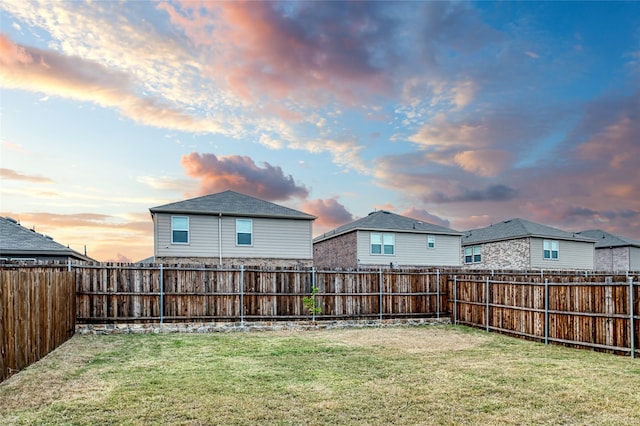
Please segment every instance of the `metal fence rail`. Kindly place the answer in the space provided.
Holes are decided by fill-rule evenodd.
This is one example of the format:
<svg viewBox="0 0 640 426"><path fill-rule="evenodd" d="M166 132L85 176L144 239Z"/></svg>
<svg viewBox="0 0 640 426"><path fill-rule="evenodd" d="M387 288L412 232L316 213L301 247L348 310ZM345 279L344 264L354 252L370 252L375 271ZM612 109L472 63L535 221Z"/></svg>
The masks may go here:
<svg viewBox="0 0 640 426"><path fill-rule="evenodd" d="M452 316L454 324L462 324L540 341L603 350L635 356L638 352L636 345L639 335L640 284L635 281L633 276L597 275L574 277L572 281L566 281L566 275L554 277L555 282L547 278L542 282L529 282L518 279L496 279L485 277L455 275L450 281L452 285L451 297L453 306Z"/></svg>

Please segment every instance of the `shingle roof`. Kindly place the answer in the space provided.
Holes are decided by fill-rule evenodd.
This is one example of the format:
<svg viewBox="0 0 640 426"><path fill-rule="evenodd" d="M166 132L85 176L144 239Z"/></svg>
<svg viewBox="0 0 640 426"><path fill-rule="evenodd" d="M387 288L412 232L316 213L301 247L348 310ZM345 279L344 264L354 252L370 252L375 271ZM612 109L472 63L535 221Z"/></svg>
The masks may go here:
<svg viewBox="0 0 640 426"><path fill-rule="evenodd" d="M151 213L169 213L225 215L260 217L268 217L298 219L315 220L315 216L253 197L228 190L226 191L167 204L155 207L149 209Z"/></svg>
<svg viewBox="0 0 640 426"><path fill-rule="evenodd" d="M624 247L629 246L636 247L640 247L640 241L638 241L615 235L599 229L595 229L593 230L589 230L578 232L578 234L586 237L595 239L596 241L595 248Z"/></svg>
<svg viewBox="0 0 640 426"><path fill-rule="evenodd" d="M82 260L92 260L65 246L54 241L52 238L23 227L17 221L8 218L0 217L0 257L6 257L18 255L45 256L64 256L76 258Z"/></svg>
<svg viewBox="0 0 640 426"><path fill-rule="evenodd" d="M454 235L462 235L462 233L448 228L382 210L370 213L364 217L335 229L315 238L312 242L317 242L356 230L372 230L417 233L426 234L424 233Z"/></svg>
<svg viewBox="0 0 640 426"><path fill-rule="evenodd" d="M587 242L595 242L592 238L581 236L577 233L568 232L555 228L525 220L525 219L516 218L503 221L484 228L470 230L465 232L462 241L462 245L508 240L517 238L530 237L551 238L555 239L568 240Z"/></svg>

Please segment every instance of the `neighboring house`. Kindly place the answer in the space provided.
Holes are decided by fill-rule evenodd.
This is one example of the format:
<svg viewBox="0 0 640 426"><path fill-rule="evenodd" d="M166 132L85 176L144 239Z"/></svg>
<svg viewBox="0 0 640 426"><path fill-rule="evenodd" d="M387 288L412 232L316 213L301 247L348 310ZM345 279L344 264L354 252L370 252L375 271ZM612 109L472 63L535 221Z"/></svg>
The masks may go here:
<svg viewBox="0 0 640 426"><path fill-rule="evenodd" d="M435 225L419 220L380 210L371 213L367 216L319 236L313 240L314 266L321 268L352 268L381 266L394 267L460 266L459 250L462 233L451 229Z"/></svg>
<svg viewBox="0 0 640 426"><path fill-rule="evenodd" d="M222 192L150 208L150 212L154 223L154 261L161 263L210 263L224 265L287 266L311 266L313 261L312 248L312 224L315 216L229 190Z"/></svg>
<svg viewBox="0 0 640 426"><path fill-rule="evenodd" d="M578 234L595 240L595 269L605 271L640 271L640 242L618 236L598 229L594 230L581 231Z"/></svg>
<svg viewBox="0 0 640 426"><path fill-rule="evenodd" d="M522 270L531 269L579 269L590 270L594 269L594 239L522 219L517 218L508 220L483 228L466 231L462 239L462 262L464 268L498 269L518 269Z"/></svg>
<svg viewBox="0 0 640 426"><path fill-rule="evenodd" d="M51 237L38 233L33 230L21 226L17 220L7 217L0 217L0 261L38 262L66 262L70 261L75 262L94 262L94 260L67 247L54 241Z"/></svg>

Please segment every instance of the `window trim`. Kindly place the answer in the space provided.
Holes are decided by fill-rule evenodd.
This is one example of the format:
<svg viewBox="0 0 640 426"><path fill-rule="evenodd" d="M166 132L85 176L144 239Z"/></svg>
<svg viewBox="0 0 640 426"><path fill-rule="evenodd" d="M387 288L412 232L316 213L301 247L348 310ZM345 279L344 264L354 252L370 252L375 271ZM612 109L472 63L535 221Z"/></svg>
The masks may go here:
<svg viewBox="0 0 640 426"><path fill-rule="evenodd" d="M236 224L235 235L235 240L236 246L241 247L252 247L254 239L253 238L253 219L241 219L237 218L235 224ZM250 243L248 244L244 243L240 243L238 238L240 234L238 225L242 222L248 223L250 228L248 234L250 238ZM242 234L247 234L246 232L242 232Z"/></svg>
<svg viewBox="0 0 640 426"><path fill-rule="evenodd" d="M434 250L436 247L436 236L434 235L427 235L427 249L430 250Z"/></svg>
<svg viewBox="0 0 640 426"><path fill-rule="evenodd" d="M171 224L171 244L180 245L186 245L190 244L190 220L189 216L172 215L170 220ZM186 229L176 228L174 224L174 219L186 219ZM186 241L176 241L174 237L174 232L186 232Z"/></svg>
<svg viewBox="0 0 640 426"><path fill-rule="evenodd" d="M473 246L468 246L464 247L464 264L474 264L482 262L482 245L475 245ZM469 257L469 261L468 262L467 257ZM478 257L476 261L476 256ZM469 252L469 254L466 253Z"/></svg>
<svg viewBox="0 0 640 426"><path fill-rule="evenodd" d="M559 261L559 240L549 240L545 239L543 242L543 260L548 261ZM546 252L549 252L548 258ZM555 250L553 249L555 245ZM555 257L553 256L555 252Z"/></svg>
<svg viewBox="0 0 640 426"><path fill-rule="evenodd" d="M372 256L395 256L395 233L373 232L369 232L369 251ZM379 243L376 243L375 245L380 247L380 252L374 252L373 247L374 247L374 236L377 236ZM387 247L391 247L391 253L386 253L385 250ZM384 244L390 240L391 244Z"/></svg>

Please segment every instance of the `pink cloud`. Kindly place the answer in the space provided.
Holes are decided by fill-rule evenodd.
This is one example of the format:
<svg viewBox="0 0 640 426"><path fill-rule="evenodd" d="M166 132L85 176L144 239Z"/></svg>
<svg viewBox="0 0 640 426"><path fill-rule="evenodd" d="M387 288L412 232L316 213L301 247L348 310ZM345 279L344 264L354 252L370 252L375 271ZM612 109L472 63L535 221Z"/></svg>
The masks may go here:
<svg viewBox="0 0 640 426"><path fill-rule="evenodd" d="M4 168L0 168L0 178L10 180L17 180L30 182L35 183L46 183L48 184L53 183L53 180L45 177L36 176L28 175L23 174L11 169Z"/></svg>
<svg viewBox="0 0 640 426"><path fill-rule="evenodd" d="M301 208L306 212L318 217L314 223L315 224L329 228L334 228L353 221L353 216L346 208L335 199L331 198L332 199L320 199L305 201L301 204Z"/></svg>
<svg viewBox="0 0 640 426"><path fill-rule="evenodd" d="M352 103L356 95L367 97L371 94L388 92L391 84L382 69L374 64L373 47L379 47L375 55L385 55L385 29L377 22L382 16L373 5L348 3L334 5L327 3L301 2L285 6L272 2L207 2L201 3L181 2L178 7L164 2L157 7L167 13L173 25L181 29L194 46L209 47L212 56L207 65L212 77L225 76L228 88L246 100L296 98L315 103L326 101L332 96Z"/></svg>
<svg viewBox="0 0 640 426"><path fill-rule="evenodd" d="M291 175L285 176L280 166L273 166L267 163L262 163L262 167L258 166L250 157L233 155L217 157L215 154L207 153L202 154L194 152L182 157L181 163L188 175L194 178L200 179L200 195L224 191L229 189L267 200L272 201L279 201L286 200L292 197L307 198L308 190L303 186L298 186Z"/></svg>
<svg viewBox="0 0 640 426"><path fill-rule="evenodd" d="M489 177L496 176L507 168L513 162L513 157L511 153L503 150L468 150L457 153L454 158L457 164L465 170L480 176Z"/></svg>
<svg viewBox="0 0 640 426"><path fill-rule="evenodd" d="M128 74L108 68L100 64L77 57L15 44L6 36L0 34L0 84L5 87L45 93L49 95L90 102L117 110L134 121L158 127L203 133L223 133L223 127L214 120L200 119L175 109L152 97L141 97L136 94L135 83Z"/></svg>
<svg viewBox="0 0 640 426"><path fill-rule="evenodd" d="M444 219L430 213L426 210L413 207L400 214L411 218L417 219L433 224L440 226L446 227L450 227L450 223L449 220Z"/></svg>

